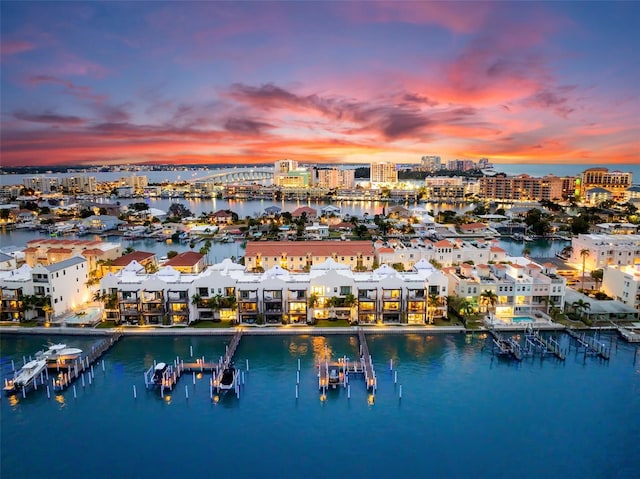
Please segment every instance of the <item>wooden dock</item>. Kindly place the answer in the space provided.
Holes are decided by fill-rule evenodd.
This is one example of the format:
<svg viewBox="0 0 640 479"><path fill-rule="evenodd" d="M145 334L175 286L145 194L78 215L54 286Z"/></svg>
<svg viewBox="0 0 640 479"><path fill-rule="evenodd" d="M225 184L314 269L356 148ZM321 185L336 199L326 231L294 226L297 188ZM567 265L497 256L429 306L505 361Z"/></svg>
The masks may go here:
<svg viewBox="0 0 640 479"><path fill-rule="evenodd" d="M367 388L374 390L377 388L377 380L368 347L364 331L361 326L358 330L358 334L360 345L360 358Z"/></svg>
<svg viewBox="0 0 640 479"><path fill-rule="evenodd" d="M586 333L579 334L571 328L568 328L564 331L575 340L577 349L582 349L585 355L585 356L590 355L597 356L608 361L610 357L610 348L605 348L607 347L596 340L598 339L586 335Z"/></svg>
<svg viewBox="0 0 640 479"><path fill-rule="evenodd" d="M210 385L212 389L216 388L219 393L221 383L225 369L229 368L233 362L233 357L241 340L242 334L242 330L238 329L232 339L231 343L226 347L226 351L224 356L217 366L214 376L215 376ZM239 397L238 381L239 377L237 370L234 375L233 386L236 393Z"/></svg>
<svg viewBox="0 0 640 479"><path fill-rule="evenodd" d="M621 337L626 341L630 343L640 343L640 333L637 333L629 329L623 327L611 321L612 324L616 329Z"/></svg>
<svg viewBox="0 0 640 479"><path fill-rule="evenodd" d="M531 330L525 334L525 340L528 346L528 350L534 353L538 353L543 356L547 354L552 354L561 360L565 360L565 355L562 351L557 340L554 338L545 338L536 330Z"/></svg>
<svg viewBox="0 0 640 479"><path fill-rule="evenodd" d="M77 379L83 375L84 371L88 369L120 339L123 334L120 330L112 335L104 339L90 349L88 354L77 359L72 363L65 365L61 365L58 363L51 363L47 366L49 371L56 372L57 376L52 379L52 384L54 391L61 391L68 387Z"/></svg>
<svg viewBox="0 0 640 479"><path fill-rule="evenodd" d="M492 351L498 350L498 354L504 356L512 357L518 361L523 360L523 354L520 346L514 338L505 338L493 329L488 329L492 337Z"/></svg>

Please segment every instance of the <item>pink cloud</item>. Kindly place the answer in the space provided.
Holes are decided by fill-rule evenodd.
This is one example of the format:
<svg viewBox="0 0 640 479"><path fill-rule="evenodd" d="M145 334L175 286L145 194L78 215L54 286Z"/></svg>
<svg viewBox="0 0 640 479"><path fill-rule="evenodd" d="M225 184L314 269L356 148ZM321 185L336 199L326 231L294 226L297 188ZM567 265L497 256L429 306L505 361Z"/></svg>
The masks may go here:
<svg viewBox="0 0 640 479"><path fill-rule="evenodd" d="M9 56L14 55L35 49L35 45L31 42L19 40L13 41L5 41L0 44L0 51L2 56Z"/></svg>

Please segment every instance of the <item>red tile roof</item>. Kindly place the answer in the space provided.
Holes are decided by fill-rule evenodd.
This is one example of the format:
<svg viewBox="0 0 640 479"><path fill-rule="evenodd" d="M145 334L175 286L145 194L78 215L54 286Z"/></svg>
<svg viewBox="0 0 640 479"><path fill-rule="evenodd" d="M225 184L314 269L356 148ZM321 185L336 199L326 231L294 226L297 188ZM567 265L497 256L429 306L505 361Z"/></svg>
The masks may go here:
<svg viewBox="0 0 640 479"><path fill-rule="evenodd" d="M441 240L435 243L434 244L435 247L452 247L452 244L447 240Z"/></svg>
<svg viewBox="0 0 640 479"><path fill-rule="evenodd" d="M54 253L70 253L73 251L70 249L66 248L62 248L58 247L60 248L49 248L47 252L49 254Z"/></svg>
<svg viewBox="0 0 640 479"><path fill-rule="evenodd" d="M124 255L116 259L112 262L112 266L122 266L122 267L126 266L131 262L135 260L139 263L142 261L146 260L155 256L155 254L153 253L141 251L136 251L129 254Z"/></svg>
<svg viewBox="0 0 640 479"><path fill-rule="evenodd" d="M201 261L204 255L196 252L191 251L187 251L177 255L166 262L165 261L165 266L194 266Z"/></svg>
<svg viewBox="0 0 640 479"><path fill-rule="evenodd" d="M360 254L367 256L374 256L374 249L370 241L309 241L291 242L287 241L281 242L258 241L256 242L248 242L246 247L245 254L246 257L254 257L258 255L265 256L279 256L285 254L289 256L304 256L308 254L315 256L323 256L328 257L334 254L341 256L354 256Z"/></svg>
<svg viewBox="0 0 640 479"><path fill-rule="evenodd" d="M316 216L317 214L317 210L307 206L303 206L296 209L291 213L292 217L295 217L300 216L304 213L307 213L307 216Z"/></svg>
<svg viewBox="0 0 640 479"><path fill-rule="evenodd" d="M492 252L505 252L505 250L499 247L491 247L490 250Z"/></svg>

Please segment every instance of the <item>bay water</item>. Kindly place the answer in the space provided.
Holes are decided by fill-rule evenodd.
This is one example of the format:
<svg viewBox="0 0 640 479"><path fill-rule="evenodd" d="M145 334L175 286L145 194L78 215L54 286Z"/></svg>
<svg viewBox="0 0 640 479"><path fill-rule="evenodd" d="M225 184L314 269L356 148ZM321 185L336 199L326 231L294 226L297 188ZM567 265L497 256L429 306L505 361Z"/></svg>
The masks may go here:
<svg viewBox="0 0 640 479"><path fill-rule="evenodd" d="M172 392L162 398L158 390L145 390L143 372L156 361L170 362L177 356L189 359L189 354L215 361L222 353L231 336L125 337L104 355L105 370L96 362L92 384L76 382L76 399L71 388L48 399L44 389L1 400L1 477L64 479L71 477L94 478L304 477L309 478L339 477L548 478L638 478L637 457L640 434L640 358L634 358L636 347L605 335L600 340L613 347L610 361L597 360L571 349L566 360L530 358L518 363L492 355L484 336L472 335L367 335L378 378L377 394L367 393L363 379L351 378L350 399L346 389L329 390L325 398L318 390L317 361L326 350L334 357L358 357L358 338L350 335L244 336L236 353L236 365L246 372L239 400L231 392L212 400L209 395L209 374L183 375ZM3 378L9 374L11 359L17 364L51 340L87 349L100 338L3 334L0 339ZM295 397L298 361L300 365L299 398ZM568 336L560 334L562 348L570 347Z"/></svg>

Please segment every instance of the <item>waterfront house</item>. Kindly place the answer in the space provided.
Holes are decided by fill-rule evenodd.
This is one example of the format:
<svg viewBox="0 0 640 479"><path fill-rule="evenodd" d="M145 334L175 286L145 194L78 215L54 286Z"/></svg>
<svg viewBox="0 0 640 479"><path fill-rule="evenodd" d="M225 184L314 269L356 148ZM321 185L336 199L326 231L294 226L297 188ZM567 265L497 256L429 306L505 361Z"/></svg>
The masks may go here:
<svg viewBox="0 0 640 479"><path fill-rule="evenodd" d="M291 214L293 219L300 219L304 215L306 215L306 219L310 221L317 219L317 210L307 206L303 206L294 210Z"/></svg>
<svg viewBox="0 0 640 479"><path fill-rule="evenodd" d="M205 262L205 255L191 251L187 251L177 255L165 262L163 266L169 266L180 272L185 273L197 274L203 271L206 265Z"/></svg>
<svg viewBox="0 0 640 479"><path fill-rule="evenodd" d="M115 216L105 215L93 215L86 218L82 220L82 225L86 230L93 231L102 232L117 229L119 225L123 224L124 222Z"/></svg>
<svg viewBox="0 0 640 479"><path fill-rule="evenodd" d="M102 266L103 270L103 274L110 273L116 273L134 261L144 268L155 270L158 266L157 258L155 253L140 251L135 251L119 257L114 260L108 262Z"/></svg>
<svg viewBox="0 0 640 479"><path fill-rule="evenodd" d="M231 211L227 210L219 210L209 215L209 221L214 224L221 225L227 224L229 225L233 223L233 215Z"/></svg>

